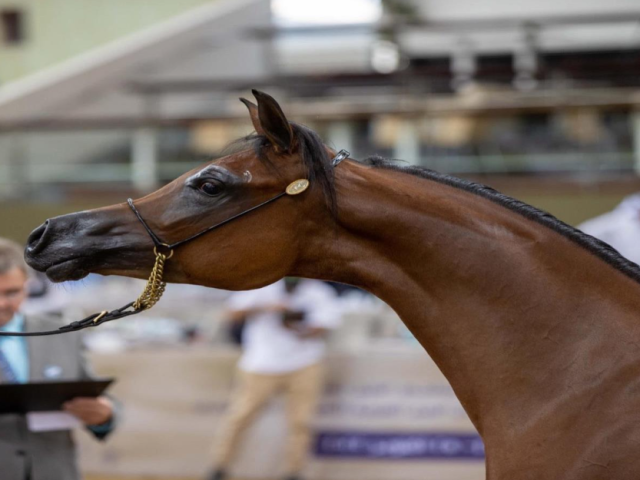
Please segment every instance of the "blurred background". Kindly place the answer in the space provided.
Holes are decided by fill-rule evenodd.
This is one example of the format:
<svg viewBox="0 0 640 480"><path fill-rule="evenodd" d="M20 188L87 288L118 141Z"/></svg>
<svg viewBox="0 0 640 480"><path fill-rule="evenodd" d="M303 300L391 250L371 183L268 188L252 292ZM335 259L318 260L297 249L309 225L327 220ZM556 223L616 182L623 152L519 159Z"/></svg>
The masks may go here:
<svg viewBox="0 0 640 480"><path fill-rule="evenodd" d="M219 156L229 142L253 131L245 108L237 99L256 87L276 97L291 120L313 127L333 148L349 150L355 159L376 153L483 183L549 212L573 226L609 211L640 188L640 8L638 0L484 0L139 0L0 0L0 235L23 243L30 231L51 216L137 198L203 162ZM444 378L386 305L360 291L343 292L344 324L331 338L330 377L317 417L318 436L324 431L387 433L387 439L360 449L348 436L329 444L316 443L308 477L315 479L484 479L482 445ZM207 463L208 451L229 391L237 351L219 317L227 292L172 285L161 303L144 317L102 327L87 339L97 371L120 378L115 390L127 406L123 427L106 446L96 446L82 437L82 464L90 479L197 478ZM54 286L41 282L27 308L73 315L120 306L142 285L134 280L90 278L80 283ZM276 403L249 437L238 471L243 478L268 478L279 473L272 439L280 435L282 408Z"/></svg>

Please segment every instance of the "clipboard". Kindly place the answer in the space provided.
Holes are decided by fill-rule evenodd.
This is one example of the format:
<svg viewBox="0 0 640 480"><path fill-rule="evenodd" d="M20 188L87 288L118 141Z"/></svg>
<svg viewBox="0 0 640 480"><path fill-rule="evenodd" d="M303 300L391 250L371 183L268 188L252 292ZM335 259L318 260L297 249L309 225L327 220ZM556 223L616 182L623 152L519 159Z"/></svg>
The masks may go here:
<svg viewBox="0 0 640 480"><path fill-rule="evenodd" d="M113 377L108 379L52 382L37 382L21 384L0 384L0 414L25 414L30 412L57 411L61 410L63 403L77 397L99 397L114 381Z"/></svg>

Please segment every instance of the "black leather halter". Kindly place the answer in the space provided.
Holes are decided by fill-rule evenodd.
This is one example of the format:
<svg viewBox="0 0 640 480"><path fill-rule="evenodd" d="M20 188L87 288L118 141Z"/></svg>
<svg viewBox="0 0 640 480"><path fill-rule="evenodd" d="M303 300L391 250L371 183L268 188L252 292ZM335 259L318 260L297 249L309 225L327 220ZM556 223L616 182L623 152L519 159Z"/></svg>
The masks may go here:
<svg viewBox="0 0 640 480"><path fill-rule="evenodd" d="M201 231L182 240L170 244L161 240L152 230L143 218L135 206L133 200L129 197L127 203L147 232L152 240L156 248L165 248L171 251L176 248L228 223L268 204L273 202L286 195L288 192L282 192L277 195L240 213L211 226L208 227ZM331 161L334 167L350 156L349 152L341 149Z"/></svg>
<svg viewBox="0 0 640 480"><path fill-rule="evenodd" d="M17 336L21 337L54 335L82 330L86 328L95 327L104 323L122 318L139 313L141 310L136 310L133 306L135 302L131 302L126 305L118 309L110 311L105 311L91 315L82 320L73 322L56 330L37 332L4 332L0 331L0 336ZM144 220L135 206L131 197L126 201L151 238L156 249L160 248L169 249L167 259L172 253L173 249L199 237L211 231L245 215L278 199L288 194L285 191L265 201L223 221L209 227L187 238L171 244L162 241L153 231ZM349 152L341 149L331 161L334 167L350 156Z"/></svg>

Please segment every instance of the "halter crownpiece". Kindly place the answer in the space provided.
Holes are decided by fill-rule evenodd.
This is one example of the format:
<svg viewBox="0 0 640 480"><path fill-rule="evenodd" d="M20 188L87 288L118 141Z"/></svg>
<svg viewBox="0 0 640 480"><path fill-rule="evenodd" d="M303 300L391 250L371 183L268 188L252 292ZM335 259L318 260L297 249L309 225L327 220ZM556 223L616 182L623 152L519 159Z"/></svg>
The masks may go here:
<svg viewBox="0 0 640 480"><path fill-rule="evenodd" d="M259 204L203 230L187 238L171 244L164 242L156 235L143 218L135 206L131 197L127 201L128 205L147 232L154 244L155 262L146 285L141 295L134 301L118 309L110 311L103 311L89 316L82 320L70 323L56 330L36 332L0 332L0 336L38 336L53 335L77 331L136 314L153 307L160 299L166 287L166 283L163 279L165 262L172 257L174 248L184 244L278 199L286 195L293 196L303 193L309 186L309 179L298 179L288 185L285 191ZM341 149L333 158L331 162L334 167L350 156L349 152Z"/></svg>
<svg viewBox="0 0 640 480"><path fill-rule="evenodd" d="M173 249L181 245L197 238L213 230L274 201L285 195L296 195L305 191L309 185L309 179L298 179L288 185L285 191L261 203L223 221L207 228L187 238L171 244L163 241L156 235L143 218L135 206L133 200L129 197L127 203L149 235L157 249L163 248L168 250L167 255L171 256ZM350 156L349 152L343 149L336 154L331 161L332 166L337 166L344 160Z"/></svg>

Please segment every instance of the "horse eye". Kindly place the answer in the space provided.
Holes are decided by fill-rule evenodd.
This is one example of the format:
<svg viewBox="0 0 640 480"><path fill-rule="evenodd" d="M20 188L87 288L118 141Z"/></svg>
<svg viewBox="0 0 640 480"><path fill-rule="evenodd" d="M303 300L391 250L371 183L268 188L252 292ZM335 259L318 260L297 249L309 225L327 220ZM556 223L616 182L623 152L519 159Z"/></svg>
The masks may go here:
<svg viewBox="0 0 640 480"><path fill-rule="evenodd" d="M200 187L200 190L204 193L211 196L215 196L221 192L221 187L211 182L205 182L207 183L203 183Z"/></svg>

